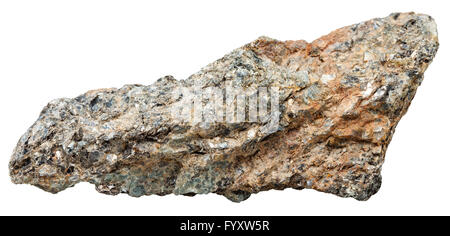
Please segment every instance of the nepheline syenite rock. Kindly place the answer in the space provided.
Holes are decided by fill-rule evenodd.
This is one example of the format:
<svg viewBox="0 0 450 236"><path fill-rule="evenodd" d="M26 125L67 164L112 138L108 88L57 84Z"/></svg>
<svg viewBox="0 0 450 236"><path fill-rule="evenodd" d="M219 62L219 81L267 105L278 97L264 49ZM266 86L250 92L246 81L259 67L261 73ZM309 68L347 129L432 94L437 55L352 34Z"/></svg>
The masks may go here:
<svg viewBox="0 0 450 236"><path fill-rule="evenodd" d="M406 112L423 78L423 74L438 50L438 40L435 22L430 16L411 13L398 13L339 29L310 43L303 41L280 41L263 37L231 52L185 80L176 80L169 75L150 85L127 85L119 89L102 89L88 92L74 99L58 99L51 102L44 108L37 121L20 139L10 161L10 175L13 183L34 185L46 191L56 193L81 182L91 182L100 193L113 194L126 193L132 196L177 194L184 195L216 193L238 202L246 199L253 193L274 189L311 189L366 201L381 187L381 170L387 148L399 121ZM203 97L199 100L202 108L200 122L182 119L174 114L174 107L183 97L173 95L181 87L199 92L212 88L225 91L227 87L238 88L242 100L232 97L232 92L219 93L223 100L224 117L204 122L209 113L218 118L217 99ZM250 110L261 112L260 101L267 101L271 112L268 119L253 119ZM228 120L229 112L235 112L240 106L245 112L243 119ZM259 96L258 100L251 100L251 96ZM264 94L260 88L268 88Z"/></svg>

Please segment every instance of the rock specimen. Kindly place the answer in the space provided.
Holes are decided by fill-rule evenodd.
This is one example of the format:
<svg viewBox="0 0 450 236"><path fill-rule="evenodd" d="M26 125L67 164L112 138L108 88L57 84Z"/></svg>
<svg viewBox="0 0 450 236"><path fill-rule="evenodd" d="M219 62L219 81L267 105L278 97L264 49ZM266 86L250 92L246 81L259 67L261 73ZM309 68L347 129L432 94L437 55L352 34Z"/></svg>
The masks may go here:
<svg viewBox="0 0 450 236"><path fill-rule="evenodd" d="M307 188L365 201L379 190L381 183L381 169L389 142L400 119L406 112L423 78L423 74L438 50L438 40L435 22L430 16L411 13L399 13L339 29L310 43L301 40L284 42L264 37L235 50L184 80L176 80L168 75L149 86L129 85L119 89L103 89L88 92L76 98L54 100L45 107L36 123L23 135L14 151L9 165L11 180L17 184L31 184L55 194L80 182L91 182L100 193L113 194L126 193L132 196L177 194L188 195L215 193L237 202L247 199L251 194L272 189ZM215 89L215 96L206 96L209 87ZM191 94L177 92L182 88Z"/></svg>

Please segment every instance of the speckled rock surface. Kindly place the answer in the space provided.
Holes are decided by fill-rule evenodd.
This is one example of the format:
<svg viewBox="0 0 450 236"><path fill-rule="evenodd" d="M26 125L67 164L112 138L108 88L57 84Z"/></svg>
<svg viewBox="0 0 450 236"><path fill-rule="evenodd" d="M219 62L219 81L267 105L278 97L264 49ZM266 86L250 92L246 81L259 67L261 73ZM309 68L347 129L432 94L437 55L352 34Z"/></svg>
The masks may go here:
<svg viewBox="0 0 450 236"><path fill-rule="evenodd" d="M188 195L215 193L237 202L247 199L251 194L266 190L291 188L302 189L306 188L367 201L381 186L381 170L387 148L400 118L404 115L423 78L423 74L438 50L437 28L431 16L411 13L397 13L384 18L375 19L339 29L310 43L301 40L284 42L264 37L235 50L185 80L176 80L170 76L163 77L150 86L128 85L118 89L104 89L92 91L73 99L56 99L45 107L35 124L20 139L10 161L10 175L13 183L34 185L46 191L56 193L81 182L95 183L97 191L108 194L126 193L132 196L177 194ZM233 122L218 119L213 122L191 122L174 117L173 106L181 99L172 92L178 88L224 88L229 85L243 89L243 95L251 96L258 87L278 88L278 100L270 103L271 108L278 107L278 113L273 113L278 125L270 127L268 119L251 120L248 115L243 121ZM203 114L218 112L212 109L212 99L202 98ZM246 109L252 106L249 100L244 100ZM237 100L233 100L224 107L232 106Z"/></svg>

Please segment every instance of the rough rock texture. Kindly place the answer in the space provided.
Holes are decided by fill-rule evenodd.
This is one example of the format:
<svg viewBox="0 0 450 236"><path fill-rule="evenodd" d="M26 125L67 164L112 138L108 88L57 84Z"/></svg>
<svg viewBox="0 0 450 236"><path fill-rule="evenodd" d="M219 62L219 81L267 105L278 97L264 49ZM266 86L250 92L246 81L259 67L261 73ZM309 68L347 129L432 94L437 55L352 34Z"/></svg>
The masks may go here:
<svg viewBox="0 0 450 236"><path fill-rule="evenodd" d="M60 99L50 102L44 109L36 122L21 138L10 161L10 177L15 184L31 184L55 194L82 181L93 183L99 192L109 194L126 193L135 197L154 194L161 195L171 194L186 195L217 193L235 201L245 200L253 193L272 189L307 188L365 201L379 190L381 183L381 169L389 142L400 119L405 113L423 78L423 74L438 50L438 40L436 26L432 18L426 15L410 13L399 13L339 29L310 43L301 40L284 42L264 37L235 50L185 80L176 80L168 75L150 86L128 85L118 89L103 89L88 92L74 99ZM171 93L175 88L194 86L224 88L226 83L245 88L279 87L279 125L274 133L267 130L267 121L248 121L235 123L220 121L208 125L191 123L174 119L169 108L179 99ZM210 108L210 100L204 98L203 105Z"/></svg>

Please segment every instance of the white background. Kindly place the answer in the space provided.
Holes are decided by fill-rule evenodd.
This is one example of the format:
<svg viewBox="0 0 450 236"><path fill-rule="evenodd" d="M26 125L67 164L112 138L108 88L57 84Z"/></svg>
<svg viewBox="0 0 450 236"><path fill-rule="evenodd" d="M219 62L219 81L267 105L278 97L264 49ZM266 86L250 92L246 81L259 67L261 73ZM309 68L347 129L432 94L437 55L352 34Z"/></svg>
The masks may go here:
<svg viewBox="0 0 450 236"><path fill-rule="evenodd" d="M192 1L95 1L91 0L63 1L42 1L1 0L0 5L0 157L0 215L240 215L446 215L450 214L449 91L449 36L450 18L446 1L334 1ZM181 80L232 50L263 35L282 40L295 39L313 40L338 28L377 17L384 17L391 13L413 11L432 15L437 22L441 46L435 59L425 74L425 79L405 117L401 120L388 151L383 169L383 184L381 190L368 201L360 202L310 190L269 191L257 194L241 204L233 203L221 196L211 194L191 198L182 196L146 196L138 199L123 195L113 197L97 193L92 185L84 183L55 195L50 194L31 186L11 184L8 174L8 162L18 139L37 118L41 110L50 100L61 97L74 97L94 88L120 87L126 84L150 84L158 78L170 74Z"/></svg>

